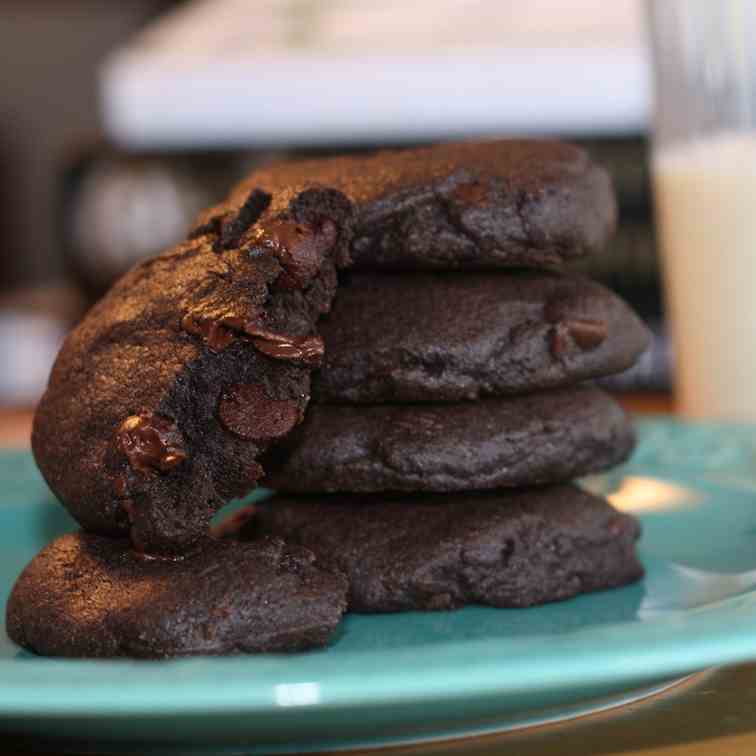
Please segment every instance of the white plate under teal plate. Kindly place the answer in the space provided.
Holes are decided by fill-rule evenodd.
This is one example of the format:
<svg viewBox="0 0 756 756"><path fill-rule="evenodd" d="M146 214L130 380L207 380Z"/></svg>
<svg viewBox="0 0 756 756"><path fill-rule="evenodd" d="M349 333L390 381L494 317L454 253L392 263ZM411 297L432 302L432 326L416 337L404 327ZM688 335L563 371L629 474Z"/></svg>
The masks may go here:
<svg viewBox="0 0 756 756"><path fill-rule="evenodd" d="M613 473L585 481L590 488L610 494L613 504L642 518L644 530L640 553L648 574L641 584L533 609L506 611L473 606L457 612L347 617L335 642L327 650L295 655L197 659L163 662L73 661L37 658L0 637L0 729L65 739L116 752L136 747L145 754L145 742L175 751L286 752L378 745L501 730L574 714L632 699L700 669L756 658L756 427L694 425L652 420L640 424L641 443L631 462ZM26 453L0 455L0 600L4 600L20 568L51 538L74 527L47 490Z"/></svg>

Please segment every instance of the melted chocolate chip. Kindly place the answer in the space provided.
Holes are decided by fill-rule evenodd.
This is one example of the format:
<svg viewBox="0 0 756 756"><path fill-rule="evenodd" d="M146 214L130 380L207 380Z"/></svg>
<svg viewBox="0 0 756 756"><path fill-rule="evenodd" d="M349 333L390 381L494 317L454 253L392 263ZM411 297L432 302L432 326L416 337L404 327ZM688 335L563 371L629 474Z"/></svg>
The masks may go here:
<svg viewBox="0 0 756 756"><path fill-rule="evenodd" d="M608 330L606 322L596 319L579 317L579 303L568 296L557 293L544 305L543 312L544 321L555 325L550 334L551 351L555 357L565 352L569 347L569 340L573 341L582 351L589 351L596 348L605 341L608 335Z"/></svg>
<svg viewBox="0 0 756 756"><path fill-rule="evenodd" d="M601 345L606 339L608 334L608 330L605 322L593 319L576 318L565 321L565 324L574 342L584 351L589 351L594 349Z"/></svg>
<svg viewBox="0 0 756 756"><path fill-rule="evenodd" d="M193 313L186 313L181 320L180 327L186 332L192 335L197 336L206 337L207 331L203 320Z"/></svg>
<svg viewBox="0 0 756 756"><path fill-rule="evenodd" d="M147 413L128 417L121 424L116 433L116 446L127 458L132 469L143 473L153 471L168 472L183 462L188 457L183 448L183 439L175 424L170 420L155 414Z"/></svg>
<svg viewBox="0 0 756 756"><path fill-rule="evenodd" d="M273 358L301 363L309 367L319 367L322 363L324 352L323 340L317 336L291 336L272 332L261 327L256 323L246 322L239 316L227 315L220 317L211 317L198 313L188 313L181 319L181 327L189 334L203 338L212 352L220 352L240 337L249 337L257 350Z"/></svg>
<svg viewBox="0 0 756 756"><path fill-rule="evenodd" d="M556 323L549 331L549 345L552 356L556 359L561 358L571 347L573 343L583 351L590 351L601 345L607 337L607 328L605 322L597 320L575 318Z"/></svg>
<svg viewBox="0 0 756 756"><path fill-rule="evenodd" d="M271 251L280 262L284 270L275 284L280 288L289 289L302 289L316 276L322 264L324 255L336 242L339 230L331 220L325 219L317 227L310 224L278 219L257 227L250 234L248 238L249 246L253 249L262 247Z"/></svg>
<svg viewBox="0 0 756 756"><path fill-rule="evenodd" d="M225 428L239 437L249 441L266 441L283 437L301 420L301 413L298 403L293 400L276 400L269 397L261 384L236 384L227 388L221 395L218 407L218 415Z"/></svg>
<svg viewBox="0 0 756 756"><path fill-rule="evenodd" d="M206 342L209 349L214 352L220 352L232 343L236 337L233 331L223 323L218 321L210 321L209 328L206 337Z"/></svg>
<svg viewBox="0 0 756 756"><path fill-rule="evenodd" d="M320 336L309 336L297 337L278 334L248 325L245 329L246 333L250 336L255 347L261 352L275 359L299 362L309 367L319 367L322 363L324 352L324 344Z"/></svg>
<svg viewBox="0 0 756 756"><path fill-rule="evenodd" d="M250 227L257 222L271 203L272 195L260 189L254 189L250 194L235 216L222 223L217 245L220 250L226 250L239 247L243 236Z"/></svg>
<svg viewBox="0 0 756 756"><path fill-rule="evenodd" d="M188 313L181 319L181 327L189 334L203 338L206 342L209 349L214 352L220 352L231 344L237 337L237 331L244 331L244 322L242 318L236 316L210 317L204 316L200 313Z"/></svg>

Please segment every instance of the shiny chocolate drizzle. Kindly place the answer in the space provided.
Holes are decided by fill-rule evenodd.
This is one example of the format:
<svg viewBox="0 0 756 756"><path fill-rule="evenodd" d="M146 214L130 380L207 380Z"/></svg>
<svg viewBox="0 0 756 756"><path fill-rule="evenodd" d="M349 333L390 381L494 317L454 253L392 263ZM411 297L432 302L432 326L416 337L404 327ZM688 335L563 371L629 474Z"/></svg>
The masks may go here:
<svg viewBox="0 0 756 756"><path fill-rule="evenodd" d="M551 354L557 359L569 350L572 341L582 351L591 351L601 345L607 337L607 328L605 323L599 320L574 318L556 323L551 329L549 335L549 342Z"/></svg>
<svg viewBox="0 0 756 756"><path fill-rule="evenodd" d="M156 471L167 472L178 466L188 457L183 447L183 440L174 422L169 419L152 413L128 416L120 425L115 436L116 448L125 455L132 469L141 473ZM123 496L126 488L125 481L119 480L117 486Z"/></svg>
<svg viewBox="0 0 756 756"><path fill-rule="evenodd" d="M316 335L299 337L277 334L266 330L247 326L244 331L252 338L252 342L259 351L275 359L298 362L310 367L319 367L322 363L325 350L322 338Z"/></svg>
<svg viewBox="0 0 756 756"><path fill-rule="evenodd" d="M325 219L316 226L311 224L282 219L277 219L256 226L245 237L242 245L254 249L262 249L271 251L281 264L283 271L276 281L276 286L285 289L303 289L319 272L325 253L334 246L338 237L338 228L332 220Z"/></svg>
<svg viewBox="0 0 756 756"><path fill-rule="evenodd" d="M209 350L217 353L226 348L238 338L249 338L257 350L275 359L301 363L309 367L319 367L322 363L324 352L324 345L320 336L293 336L275 333L251 322L246 322L239 316L230 315L219 317L209 317L199 313L188 313L181 319L181 326L187 333L204 339Z"/></svg>

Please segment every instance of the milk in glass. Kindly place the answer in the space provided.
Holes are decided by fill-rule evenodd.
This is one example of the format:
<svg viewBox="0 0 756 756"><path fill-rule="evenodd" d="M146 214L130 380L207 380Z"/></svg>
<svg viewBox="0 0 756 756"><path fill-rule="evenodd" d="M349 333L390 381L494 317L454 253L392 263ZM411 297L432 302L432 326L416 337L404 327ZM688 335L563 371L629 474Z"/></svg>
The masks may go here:
<svg viewBox="0 0 756 756"><path fill-rule="evenodd" d="M724 133L676 145L657 147L654 156L654 177L658 227L662 246L665 281L674 339L677 394L681 412L691 417L719 417L740 420L756 420L756 133Z"/></svg>

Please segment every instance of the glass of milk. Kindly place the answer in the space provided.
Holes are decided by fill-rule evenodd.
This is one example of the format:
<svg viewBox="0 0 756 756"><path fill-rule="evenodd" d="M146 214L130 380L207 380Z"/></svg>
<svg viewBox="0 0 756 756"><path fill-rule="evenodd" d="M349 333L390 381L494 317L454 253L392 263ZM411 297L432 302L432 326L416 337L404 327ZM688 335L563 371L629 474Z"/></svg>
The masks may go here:
<svg viewBox="0 0 756 756"><path fill-rule="evenodd" d="M656 210L668 309L674 342L676 393L679 410L688 417L756 421L756 0L649 0L653 51L656 101L653 135L653 169Z"/></svg>

